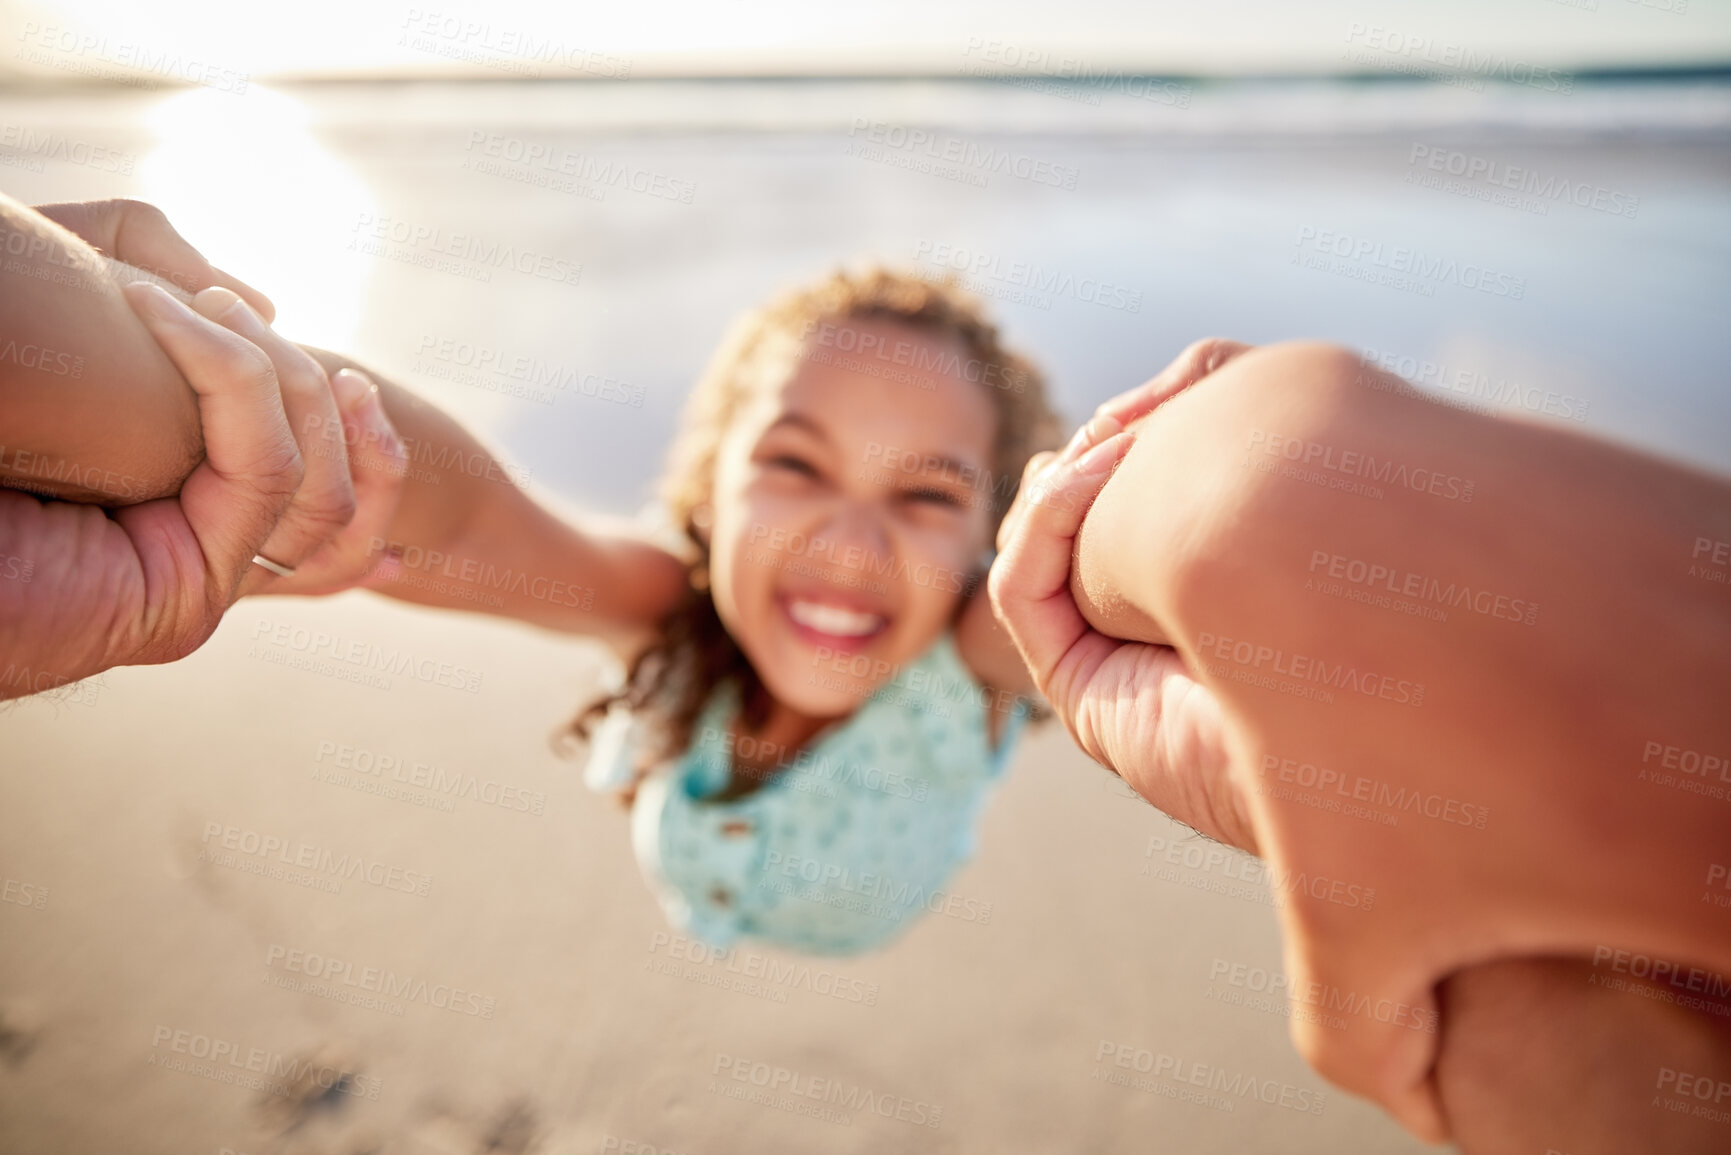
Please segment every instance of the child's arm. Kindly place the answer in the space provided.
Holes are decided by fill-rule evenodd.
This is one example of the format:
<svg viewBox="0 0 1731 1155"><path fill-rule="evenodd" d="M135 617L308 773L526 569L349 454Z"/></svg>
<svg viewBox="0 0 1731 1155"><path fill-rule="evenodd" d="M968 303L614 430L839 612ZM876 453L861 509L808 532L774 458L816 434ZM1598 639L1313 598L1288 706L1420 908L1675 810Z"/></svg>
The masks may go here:
<svg viewBox="0 0 1731 1155"><path fill-rule="evenodd" d="M175 493L204 454L194 393L121 297L117 284L145 275L109 258L44 215L0 196L0 409L7 417L0 435L0 485L48 496L109 504L130 504ZM387 381L380 389L409 455L409 471L397 517L379 547L401 549L405 565L379 592L420 603L495 613L552 628L623 638L656 620L685 593L684 568L666 551L627 534L570 526L511 483L507 469L467 431L428 402ZM110 204L48 207L122 255L181 270L198 265L208 281L234 284L207 266L149 206ZM309 350L328 371L354 364L336 355ZM268 314L268 301L240 285L255 307ZM123 244L130 212L134 253Z"/></svg>
<svg viewBox="0 0 1731 1155"><path fill-rule="evenodd" d="M1033 681L1023 660L1008 633L999 622L982 583L981 588L969 596L956 621L955 641L963 662L979 683L994 692L994 700L1004 703L1005 709L994 709L989 715L991 726L990 736L996 740L1009 707L1017 699L1030 697L1035 691Z"/></svg>
<svg viewBox="0 0 1731 1155"><path fill-rule="evenodd" d="M45 496L126 505L173 494L204 456L196 395L126 302L102 255L72 232L0 194L0 411L6 415L0 434L0 485Z"/></svg>
<svg viewBox="0 0 1731 1155"><path fill-rule="evenodd" d="M408 470L396 516L379 548L400 552L402 561L390 578L369 583L375 591L415 603L490 613L564 631L601 635L620 642L657 622L689 590L684 565L668 551L627 531L570 523L535 500L511 479L510 471L465 428L423 398L373 373L388 414L404 443ZM327 371L358 365L336 354L308 349Z"/></svg>

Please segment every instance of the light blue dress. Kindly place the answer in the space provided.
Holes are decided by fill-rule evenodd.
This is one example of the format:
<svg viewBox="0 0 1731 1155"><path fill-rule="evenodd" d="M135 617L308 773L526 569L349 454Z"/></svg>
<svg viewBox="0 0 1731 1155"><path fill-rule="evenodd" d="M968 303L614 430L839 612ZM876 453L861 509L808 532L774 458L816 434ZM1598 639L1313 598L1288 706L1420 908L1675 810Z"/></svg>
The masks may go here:
<svg viewBox="0 0 1731 1155"><path fill-rule="evenodd" d="M878 948L927 910L979 921L990 919L990 905L945 890L950 877L973 854L978 821L1026 719L1026 702L1016 699L995 750L988 739L987 718L997 698L972 679L947 634L853 714L818 737L792 763L748 796L725 802L708 801L729 782L728 730L738 704L735 686L718 689L696 726L692 747L681 757L656 769L640 788L632 812L633 847L640 866L673 926L722 948L747 938L806 953L844 955ZM616 786L630 769L631 721L613 716L598 734L586 778L597 790Z"/></svg>

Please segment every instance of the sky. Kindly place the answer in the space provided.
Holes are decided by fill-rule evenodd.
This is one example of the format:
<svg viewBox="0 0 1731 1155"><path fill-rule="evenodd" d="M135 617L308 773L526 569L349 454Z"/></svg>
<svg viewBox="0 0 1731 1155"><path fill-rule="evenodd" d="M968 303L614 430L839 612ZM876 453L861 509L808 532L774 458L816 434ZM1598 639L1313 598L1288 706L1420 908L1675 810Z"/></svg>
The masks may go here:
<svg viewBox="0 0 1731 1155"><path fill-rule="evenodd" d="M213 70L250 77L439 76L605 78L680 75L968 74L982 71L1066 76L1123 73L1218 76L1399 72L1408 68L1452 70L1469 60L1506 58L1508 66L1570 69L1701 67L1731 65L1731 0L1066 0L1062 4L1024 0L878 0L872 3L815 3L809 0L682 0L623 3L588 0L419 0L298 0L294 5L244 5L225 0L0 0L0 23L9 49L0 53L0 76L51 81Z"/></svg>

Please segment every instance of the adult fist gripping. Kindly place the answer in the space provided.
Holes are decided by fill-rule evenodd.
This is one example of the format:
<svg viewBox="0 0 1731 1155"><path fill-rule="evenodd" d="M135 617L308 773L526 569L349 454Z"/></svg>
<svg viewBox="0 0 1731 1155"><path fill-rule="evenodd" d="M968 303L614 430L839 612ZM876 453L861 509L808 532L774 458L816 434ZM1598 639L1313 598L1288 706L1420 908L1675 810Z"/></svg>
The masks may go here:
<svg viewBox="0 0 1731 1155"><path fill-rule="evenodd" d="M1590 1040L1557 1035L1561 1015L1495 1021L1504 1044L1484 1046L1491 1015L1467 1014L1470 1035L1455 1034L1439 990L1472 991L1472 1006L1584 1005L1591 988L1558 987L1560 969L1521 965L1524 959L1589 959L1617 949L1731 974L1731 934L1701 897L1731 840L1731 813L1636 775L1645 750L1730 746L1731 624L1720 589L1689 572L1690 544L1731 538L1731 484L1569 431L1440 407L1343 351L1313 344L1258 348L1205 341L1149 384L1107 404L1061 453L1035 461L1003 530L988 590L1038 684L1083 748L1162 810L1210 835L1266 857L1278 886L1289 989L1330 991L1359 1009L1340 1027L1292 1017L1298 1050L1330 1080L1379 1102L1416 1135L1439 1142L1469 1101L1473 1134L1564 1136L1579 1122L1644 1141L1651 1072L1628 1069L1634 1055L1697 1046L1700 1024L1671 1012L1625 1017ZM1591 1109L1536 1119L1522 1070L1494 1068L1499 1054L1541 1054ZM1347 588L1373 566L1424 613L1401 612L1385 591ZM1327 795L1280 786L1287 767L1334 784Z"/></svg>
<svg viewBox="0 0 1731 1155"><path fill-rule="evenodd" d="M0 650L10 671L0 686L0 697L17 697L56 688L117 665L162 663L184 656L206 640L241 592L317 592L356 583L375 562L363 545L391 515L402 474L400 447L367 379L349 370L330 379L308 356L276 338L237 293L222 287L205 288L187 306L155 284L135 283L123 290L130 306L197 395L206 455L175 496L110 510L0 489L0 551L9 559L0 586ZM350 478L349 441L365 447L359 486ZM252 563L262 554L291 577Z"/></svg>

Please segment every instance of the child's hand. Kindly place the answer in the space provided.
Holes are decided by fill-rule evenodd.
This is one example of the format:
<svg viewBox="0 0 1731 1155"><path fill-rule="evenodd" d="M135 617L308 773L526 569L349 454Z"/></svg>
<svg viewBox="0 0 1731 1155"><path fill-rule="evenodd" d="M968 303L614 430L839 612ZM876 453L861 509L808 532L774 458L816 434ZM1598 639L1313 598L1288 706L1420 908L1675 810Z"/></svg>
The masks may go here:
<svg viewBox="0 0 1731 1155"><path fill-rule="evenodd" d="M1174 361L1149 381L1114 397L1101 404L1096 411L1096 418L1110 417L1124 427L1128 427L1167 400L1210 375L1238 356L1251 350L1253 346L1222 338L1207 338L1193 343L1184 349Z"/></svg>
<svg viewBox="0 0 1731 1155"><path fill-rule="evenodd" d="M1030 461L1015 502L999 530L999 555L988 578L989 595L1039 688L1086 754L1112 769L1157 807L1215 838L1255 851L1251 828L1232 792L1218 702L1211 693L1189 675L1176 652L1169 647L1121 641L1097 632L1085 620L1071 591L1070 574L1075 538L1088 509L1135 438L1122 430L1117 413L1138 417L1176 390L1163 374L1144 386L1113 400L1057 454L1043 453Z"/></svg>

